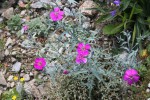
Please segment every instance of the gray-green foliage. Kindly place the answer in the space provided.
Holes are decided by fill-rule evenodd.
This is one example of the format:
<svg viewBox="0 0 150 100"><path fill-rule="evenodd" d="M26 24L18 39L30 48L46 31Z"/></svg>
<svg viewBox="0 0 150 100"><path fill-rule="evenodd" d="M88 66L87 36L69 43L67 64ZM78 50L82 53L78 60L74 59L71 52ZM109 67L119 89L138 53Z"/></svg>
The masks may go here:
<svg viewBox="0 0 150 100"><path fill-rule="evenodd" d="M15 14L17 15L12 16L12 18L11 19L7 21L7 26L12 30L20 30L21 28L21 23L22 25L21 20L21 19L19 15Z"/></svg>
<svg viewBox="0 0 150 100"><path fill-rule="evenodd" d="M42 57L45 57L47 60L47 65L45 69L45 72L50 75L50 77L52 81L53 88L51 89L58 90L53 93L52 92L50 93L55 94L50 98L60 98L64 100L89 100L87 99L95 100L115 98L119 100L121 95L119 90L121 89L121 85L122 81L121 78L126 67L122 68L122 66L117 61L117 57L119 56L112 56L112 54L108 53L96 44L90 43L91 45L91 49L87 64L83 64L79 65L75 63L75 59L77 54L76 51L76 47L77 43L82 42L87 43L91 41L96 39L96 32L91 31L83 29L80 25L79 23L78 27L76 24L70 23L58 23L59 27L56 29L60 29L65 30L60 34L56 34L56 31L48 37L48 39L44 47L37 54ZM62 72L62 71L66 69L69 70L69 74L65 76ZM63 48L62 52L61 53L61 48Z"/></svg>
<svg viewBox="0 0 150 100"><path fill-rule="evenodd" d="M36 34L41 33L45 36L46 34L47 39L45 44L40 46L37 47L39 47L39 51L37 52L37 56L46 58L47 65L45 69L45 73L50 75L51 83L50 89L50 93L51 99L60 100L60 99L65 100L104 100L111 99L120 100L121 98L122 76L126 67L122 67L121 63L118 60L118 56L114 56L99 46L99 44L92 43L92 41L97 41L95 40L99 37L97 35L99 31L94 31L82 28L82 23L85 17L80 14L81 13L76 13L75 22L73 21L68 21L64 18L62 21L56 22L52 22L51 20L47 19L43 19L39 18L31 20L28 24L30 28L29 29L28 31L32 41L33 42L35 35ZM82 64L80 65L75 63L76 55L77 55L76 48L76 47L79 42L89 43L91 46L90 54L87 58L88 60L86 64ZM68 70L69 74L65 75L61 72L64 70ZM34 43L39 45L37 42ZM39 24L36 23L39 21Z"/></svg>

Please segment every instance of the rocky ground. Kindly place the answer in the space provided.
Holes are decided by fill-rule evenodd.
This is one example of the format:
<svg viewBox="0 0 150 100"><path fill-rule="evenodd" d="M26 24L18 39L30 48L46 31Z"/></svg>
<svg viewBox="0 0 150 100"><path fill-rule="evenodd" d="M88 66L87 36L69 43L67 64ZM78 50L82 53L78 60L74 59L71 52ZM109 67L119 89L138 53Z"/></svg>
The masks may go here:
<svg viewBox="0 0 150 100"><path fill-rule="evenodd" d="M24 35L19 38L15 35L16 31L11 31L6 24L7 21L14 15L19 14L21 17L23 21L29 21L34 18L44 15L48 15L50 11L49 11L48 7L51 7L51 5L57 5L61 7L65 10L65 15L69 17L73 16L72 15L71 10L80 10L82 14L84 14L87 18L87 20L83 23L83 27L86 29L90 29L95 30L100 28L104 25L96 25L96 23L94 23L94 19L95 19L98 13L94 10L84 10L87 8L92 8L96 7L96 3L92 1L79 1L69 0L70 2L66 0L57 1L53 0L7 0L0 3L0 15L1 13L0 20L0 70L0 95L7 90L9 90L15 87L19 87L20 86L19 82L21 78L24 78L24 82L23 86L26 92L32 95L37 98L35 100L39 99L40 100L45 97L46 98L48 98L48 94L49 80L49 76L45 75L42 73L38 71L33 68L33 62L35 58L37 50L37 48L29 48L25 45L25 41L26 35ZM109 46L112 45L112 41L108 42L108 38L106 37L98 40L97 42L101 41L105 42L101 44L105 44L105 46ZM16 76L19 79L15 79Z"/></svg>

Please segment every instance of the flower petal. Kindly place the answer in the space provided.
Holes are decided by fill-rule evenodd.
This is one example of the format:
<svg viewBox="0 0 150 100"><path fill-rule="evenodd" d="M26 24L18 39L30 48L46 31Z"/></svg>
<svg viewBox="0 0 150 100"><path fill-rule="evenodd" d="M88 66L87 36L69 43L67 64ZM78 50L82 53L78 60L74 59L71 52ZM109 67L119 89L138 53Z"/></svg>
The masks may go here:
<svg viewBox="0 0 150 100"><path fill-rule="evenodd" d="M85 47L85 49L89 50L91 48L90 45L91 44L86 44Z"/></svg>
<svg viewBox="0 0 150 100"><path fill-rule="evenodd" d="M64 15L64 11L59 11L59 13L58 14L63 16Z"/></svg>
<svg viewBox="0 0 150 100"><path fill-rule="evenodd" d="M55 12L59 12L60 10L60 8L59 7L55 7L54 10Z"/></svg>
<svg viewBox="0 0 150 100"><path fill-rule="evenodd" d="M85 45L81 42L79 43L78 44L77 48L80 49Z"/></svg>

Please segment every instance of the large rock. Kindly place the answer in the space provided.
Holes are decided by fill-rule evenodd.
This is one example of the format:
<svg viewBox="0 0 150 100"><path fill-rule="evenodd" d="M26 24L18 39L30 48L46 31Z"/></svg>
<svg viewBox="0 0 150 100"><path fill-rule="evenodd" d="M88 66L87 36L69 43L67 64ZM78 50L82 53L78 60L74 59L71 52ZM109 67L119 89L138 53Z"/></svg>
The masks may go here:
<svg viewBox="0 0 150 100"><path fill-rule="evenodd" d="M19 72L21 68L21 63L20 62L16 62L12 67L12 71L17 72Z"/></svg>
<svg viewBox="0 0 150 100"><path fill-rule="evenodd" d="M7 10L2 13L2 16L7 19L12 19L10 18L14 15L14 11L13 7L9 8Z"/></svg>
<svg viewBox="0 0 150 100"><path fill-rule="evenodd" d="M35 98L36 96L39 100L41 97L41 95L37 87L34 85L35 79L34 79L30 81L25 83L24 86L24 90L25 88L26 93L34 95Z"/></svg>
<svg viewBox="0 0 150 100"><path fill-rule="evenodd" d="M95 10L86 10L92 8L96 8L97 7L96 3L90 0L88 0L84 2L79 8L79 10L80 10L82 14L89 16L93 16L97 14L97 11Z"/></svg>
<svg viewBox="0 0 150 100"><path fill-rule="evenodd" d="M0 72L0 85L8 86L7 85L7 83L2 72Z"/></svg>

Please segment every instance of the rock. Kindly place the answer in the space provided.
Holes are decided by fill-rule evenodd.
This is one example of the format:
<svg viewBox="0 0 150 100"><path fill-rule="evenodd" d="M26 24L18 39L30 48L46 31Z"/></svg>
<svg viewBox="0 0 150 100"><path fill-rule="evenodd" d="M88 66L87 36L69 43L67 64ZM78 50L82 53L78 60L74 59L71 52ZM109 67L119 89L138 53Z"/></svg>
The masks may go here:
<svg viewBox="0 0 150 100"><path fill-rule="evenodd" d="M146 99L149 100L150 100L150 98Z"/></svg>
<svg viewBox="0 0 150 100"><path fill-rule="evenodd" d="M0 30L0 33L4 32L2 31L4 30Z"/></svg>
<svg viewBox="0 0 150 100"><path fill-rule="evenodd" d="M9 54L9 50L7 48L5 51L5 56L8 56Z"/></svg>
<svg viewBox="0 0 150 100"><path fill-rule="evenodd" d="M150 91L150 89L146 89L146 92L149 93Z"/></svg>
<svg viewBox="0 0 150 100"><path fill-rule="evenodd" d="M26 54L26 50L23 50L22 53L25 54Z"/></svg>
<svg viewBox="0 0 150 100"><path fill-rule="evenodd" d="M34 75L31 71L29 75L31 76L35 76Z"/></svg>
<svg viewBox="0 0 150 100"><path fill-rule="evenodd" d="M7 85L7 83L2 72L0 72L0 85L8 86Z"/></svg>
<svg viewBox="0 0 150 100"><path fill-rule="evenodd" d="M22 92L23 87L22 83L18 82L17 81L16 88L17 92L20 93Z"/></svg>
<svg viewBox="0 0 150 100"><path fill-rule="evenodd" d="M4 60L5 54L4 56L4 51L0 51L0 61Z"/></svg>
<svg viewBox="0 0 150 100"><path fill-rule="evenodd" d="M11 87L11 83L9 81L7 84L7 87Z"/></svg>
<svg viewBox="0 0 150 100"><path fill-rule="evenodd" d="M51 0L40 0L41 3L50 4Z"/></svg>
<svg viewBox="0 0 150 100"><path fill-rule="evenodd" d="M15 55L17 54L17 51L14 51L10 54Z"/></svg>
<svg viewBox="0 0 150 100"><path fill-rule="evenodd" d="M11 62L13 62L13 63L17 61L14 57L11 57Z"/></svg>
<svg viewBox="0 0 150 100"><path fill-rule="evenodd" d="M0 97L2 93L2 90L0 90Z"/></svg>
<svg viewBox="0 0 150 100"><path fill-rule="evenodd" d="M38 75L38 79L42 79L44 77L42 75Z"/></svg>
<svg viewBox="0 0 150 100"><path fill-rule="evenodd" d="M8 31L7 34L6 32L7 36L11 36L11 35Z"/></svg>
<svg viewBox="0 0 150 100"><path fill-rule="evenodd" d="M150 82L148 85L148 88L150 88Z"/></svg>
<svg viewBox="0 0 150 100"><path fill-rule="evenodd" d="M29 94L31 94L39 99L41 98L41 95L37 87L34 85L35 79L32 80L28 82L25 82L24 87L25 92Z"/></svg>
<svg viewBox="0 0 150 100"><path fill-rule="evenodd" d="M43 86L41 85L39 85L38 88L41 94L42 95L46 95L47 94Z"/></svg>
<svg viewBox="0 0 150 100"><path fill-rule="evenodd" d="M13 65L12 70L12 71L19 72L21 68L21 63L19 62L17 62Z"/></svg>
<svg viewBox="0 0 150 100"><path fill-rule="evenodd" d="M7 10L2 13L2 16L7 19L12 19L10 18L14 15L14 11L13 7L9 8Z"/></svg>
<svg viewBox="0 0 150 100"><path fill-rule="evenodd" d="M10 85L11 88L15 86L15 82L12 82Z"/></svg>
<svg viewBox="0 0 150 100"><path fill-rule="evenodd" d="M93 16L97 14L97 11L95 10L86 10L92 8L96 8L97 6L95 2L90 0L88 0L84 2L79 8L79 10L80 10L82 14L89 16Z"/></svg>
<svg viewBox="0 0 150 100"><path fill-rule="evenodd" d="M37 2L36 2L32 4L31 5L32 8L42 8L43 6L43 4L39 1Z"/></svg>
<svg viewBox="0 0 150 100"><path fill-rule="evenodd" d="M23 16L26 14L26 10L22 10L24 11L21 11L20 15Z"/></svg>
<svg viewBox="0 0 150 100"><path fill-rule="evenodd" d="M13 43L13 40L9 37L6 42L5 46L7 47L8 45Z"/></svg>
<svg viewBox="0 0 150 100"><path fill-rule="evenodd" d="M61 54L63 53L64 49L65 48L61 47L58 52Z"/></svg>
<svg viewBox="0 0 150 100"><path fill-rule="evenodd" d="M69 8L65 7L64 10L65 16L73 16L73 14L70 10Z"/></svg>
<svg viewBox="0 0 150 100"><path fill-rule="evenodd" d="M22 2L26 3L30 2L27 0L22 0Z"/></svg>
<svg viewBox="0 0 150 100"><path fill-rule="evenodd" d="M23 77L25 81L29 81L30 80L30 76L27 74L26 73Z"/></svg>
<svg viewBox="0 0 150 100"><path fill-rule="evenodd" d="M13 75L10 75L7 80L8 81L13 81Z"/></svg>
<svg viewBox="0 0 150 100"><path fill-rule="evenodd" d="M1 16L0 18L0 24L3 23L3 19L4 20Z"/></svg>

